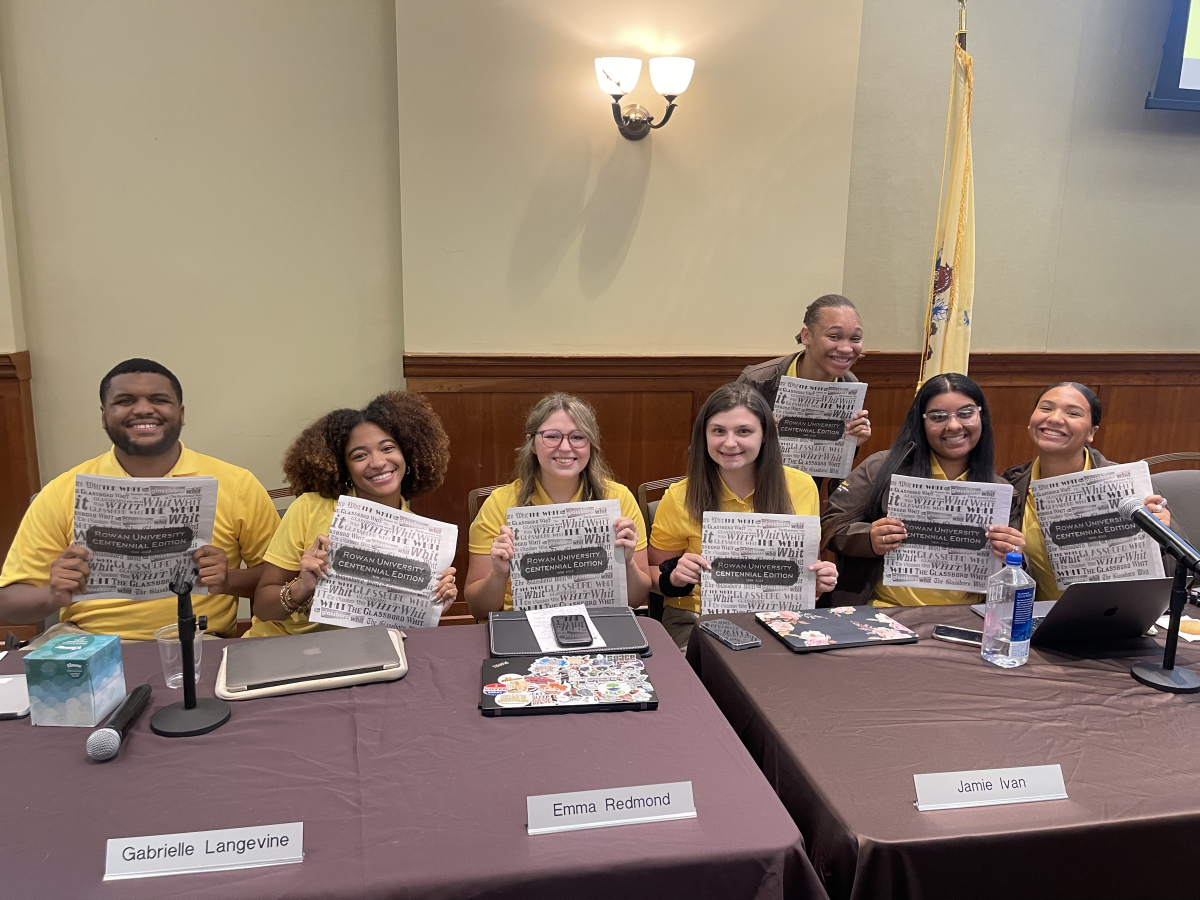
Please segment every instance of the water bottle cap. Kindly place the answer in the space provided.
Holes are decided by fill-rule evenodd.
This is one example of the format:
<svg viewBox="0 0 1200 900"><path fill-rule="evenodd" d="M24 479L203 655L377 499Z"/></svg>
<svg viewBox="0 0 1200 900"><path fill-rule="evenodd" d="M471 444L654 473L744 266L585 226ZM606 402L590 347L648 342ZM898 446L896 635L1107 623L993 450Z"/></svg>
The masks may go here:
<svg viewBox="0 0 1200 900"><path fill-rule="evenodd" d="M1023 562L1023 555L1019 552L1014 550L1007 553L1005 560L1006 565L1011 566L1022 566Z"/></svg>

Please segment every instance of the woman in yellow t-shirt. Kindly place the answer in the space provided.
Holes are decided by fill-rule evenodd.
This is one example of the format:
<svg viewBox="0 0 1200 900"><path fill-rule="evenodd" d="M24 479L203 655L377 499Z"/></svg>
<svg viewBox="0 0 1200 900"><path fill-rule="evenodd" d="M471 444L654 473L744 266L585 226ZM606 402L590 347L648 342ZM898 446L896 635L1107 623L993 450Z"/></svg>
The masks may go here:
<svg viewBox="0 0 1200 900"><path fill-rule="evenodd" d="M819 500L816 485L809 475L783 465L776 424L769 404L755 388L745 383L731 383L718 388L703 405L693 426L687 478L670 486L656 510L650 544L651 574L665 597L662 623L681 650L685 648L702 606L699 589L701 570L712 566L701 554L701 530L704 511L743 512L794 515L819 515ZM837 567L825 560L808 567L816 573L818 595L832 588L837 580Z"/></svg>
<svg viewBox="0 0 1200 900"><path fill-rule="evenodd" d="M873 454L853 471L848 481L832 494L822 524L823 542L837 553L841 576L831 599L832 605L861 605L872 601L879 606L944 605L981 602L983 595L967 592L885 586L882 582L885 554L898 548L908 535L902 520L887 515L887 500L892 474L942 480L1004 483L994 470L994 438L986 399L978 385L962 374L945 374L929 379L918 392L890 450ZM1024 552L1025 538L1020 529L1020 505L1014 502L1007 526L992 525L986 532L993 553L1001 559L1011 550Z"/></svg>
<svg viewBox="0 0 1200 900"><path fill-rule="evenodd" d="M1037 458L1006 470L1003 477L1014 485L1015 496L1021 503L1029 572L1037 584L1036 596L1037 600L1056 600L1061 597L1047 551L1031 489L1031 481L1114 465L1090 445L1101 422L1102 410L1099 398L1087 386L1074 382L1060 382L1046 389L1038 399L1030 419L1028 431L1039 452ZM1164 524L1171 528L1171 515L1162 496L1153 494L1145 498L1145 505ZM1173 557L1163 554L1168 574L1173 574Z"/></svg>
<svg viewBox="0 0 1200 900"><path fill-rule="evenodd" d="M525 423L525 440L517 450L516 480L491 492L470 528L468 573L463 594L474 617L484 619L489 612L512 609L510 566L514 556L513 533L506 523L508 508L610 499L620 501L621 515L614 523L617 547L624 549L628 604L634 608L645 604L649 591L645 525L634 498L626 487L615 482L602 452L595 412L585 401L564 393L555 393L541 399L530 412Z"/></svg>
<svg viewBox="0 0 1200 900"><path fill-rule="evenodd" d="M340 495L354 496L398 509L408 510L407 500L440 487L449 461L449 442L440 420L424 398L414 393L390 392L377 397L361 410L342 408L329 413L305 429L288 448L283 461L284 475L297 498L288 508L265 555L264 572L252 602L255 621L245 637L295 634L338 627L309 622L308 613L318 581L328 572L328 532ZM439 573L435 596L445 610L457 597L453 566Z"/></svg>

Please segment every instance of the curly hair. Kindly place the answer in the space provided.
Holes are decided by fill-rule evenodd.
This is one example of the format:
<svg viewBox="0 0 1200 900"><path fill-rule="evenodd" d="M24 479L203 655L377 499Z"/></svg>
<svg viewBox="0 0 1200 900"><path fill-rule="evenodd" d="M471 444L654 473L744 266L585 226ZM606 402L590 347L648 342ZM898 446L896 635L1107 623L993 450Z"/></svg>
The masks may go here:
<svg viewBox="0 0 1200 900"><path fill-rule="evenodd" d="M349 493L354 488L344 456L351 431L359 424L370 423L378 426L398 443L406 463L406 471L401 483L401 495L407 500L431 492L442 484L450 458L448 437L440 419L423 395L394 390L380 395L361 410L346 408L333 410L304 429L285 452L282 467L292 493L298 496L313 491L330 500Z"/></svg>

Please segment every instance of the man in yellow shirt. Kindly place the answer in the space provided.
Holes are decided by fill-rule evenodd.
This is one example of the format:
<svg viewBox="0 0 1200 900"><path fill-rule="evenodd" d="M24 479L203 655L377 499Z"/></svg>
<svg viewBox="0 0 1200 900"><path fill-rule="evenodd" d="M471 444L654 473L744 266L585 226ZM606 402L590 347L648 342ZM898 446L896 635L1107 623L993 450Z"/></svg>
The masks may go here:
<svg viewBox="0 0 1200 900"><path fill-rule="evenodd" d="M213 478L219 483L212 543L196 550L192 558L199 570L198 584L208 589L208 594L193 596L195 614L208 616L208 631L223 636L234 637L238 597L252 597L259 580L262 558L280 519L265 490L249 471L187 449L179 439L184 423L182 389L177 378L162 365L147 359L131 359L117 365L100 383L102 424L113 444L113 449L58 476L36 496L26 513L0 573L0 619L15 623L35 623L58 611L61 622L50 630L118 634L125 640L151 640L156 628L177 621L176 597L137 601L126 599L73 600L87 588L91 551L73 543L75 474L149 478L196 476Z"/></svg>

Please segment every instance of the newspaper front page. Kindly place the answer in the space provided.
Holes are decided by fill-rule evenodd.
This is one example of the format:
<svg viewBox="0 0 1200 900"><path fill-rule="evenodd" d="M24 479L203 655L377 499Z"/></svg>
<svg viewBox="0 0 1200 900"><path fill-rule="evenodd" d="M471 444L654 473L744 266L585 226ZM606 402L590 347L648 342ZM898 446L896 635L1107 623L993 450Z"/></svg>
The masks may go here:
<svg viewBox="0 0 1200 900"><path fill-rule="evenodd" d="M310 621L345 627L360 627L379 624L397 628L436 626L441 614L441 603L434 599L438 573L452 565L457 541L457 527L359 498L340 496L328 533L330 572L318 582L309 616Z"/></svg>
<svg viewBox="0 0 1200 900"><path fill-rule="evenodd" d="M815 477L846 478L851 471L858 439L845 433L845 426L857 411L863 408L867 383L821 382L784 376L781 380L774 410L777 419L784 463Z"/></svg>
<svg viewBox="0 0 1200 900"><path fill-rule="evenodd" d="M514 555L510 570L513 608L517 610L537 609L575 604L591 606L627 606L625 560L616 547L614 523L621 516L620 501L610 500L510 508L507 512L507 523L513 533Z"/></svg>
<svg viewBox="0 0 1200 900"><path fill-rule="evenodd" d="M747 612L812 609L816 599L816 575L807 568L819 559L820 519L816 516L739 513L704 512L702 526L702 555L713 568L701 572L701 615Z"/></svg>
<svg viewBox="0 0 1200 900"><path fill-rule="evenodd" d="M1147 463L1141 461L1037 480L1030 484L1048 556L1060 591L1072 583L1155 578L1165 577L1159 546L1135 524L1120 517L1118 507L1126 497L1135 496L1140 500L1154 493Z"/></svg>
<svg viewBox="0 0 1200 900"><path fill-rule="evenodd" d="M152 478L130 478L77 474L75 478L75 502L72 543L91 550L90 575L85 593L74 596L73 600L114 599L146 600L173 596L169 586L174 568L212 540L218 490L218 480L208 477ZM208 589L196 584L192 594L206 594Z"/></svg>
<svg viewBox="0 0 1200 900"><path fill-rule="evenodd" d="M902 520L908 535L900 547L885 554L883 585L889 586L985 593L988 578L1003 566L991 551L985 534L989 526L1008 524L1013 490L1010 484L948 481L892 475L886 516Z"/></svg>

